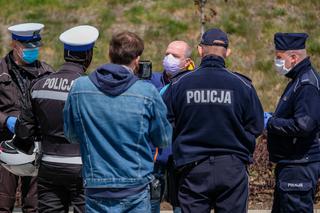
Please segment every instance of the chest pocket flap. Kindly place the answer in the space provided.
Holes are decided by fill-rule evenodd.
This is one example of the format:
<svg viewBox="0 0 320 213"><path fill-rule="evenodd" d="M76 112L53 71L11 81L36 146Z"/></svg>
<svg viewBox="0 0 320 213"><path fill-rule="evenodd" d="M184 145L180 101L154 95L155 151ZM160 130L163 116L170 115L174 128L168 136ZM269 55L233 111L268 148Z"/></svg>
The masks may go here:
<svg viewBox="0 0 320 213"><path fill-rule="evenodd" d="M6 73L2 73L1 75L0 73L0 83L4 83L11 82L11 76L10 75Z"/></svg>

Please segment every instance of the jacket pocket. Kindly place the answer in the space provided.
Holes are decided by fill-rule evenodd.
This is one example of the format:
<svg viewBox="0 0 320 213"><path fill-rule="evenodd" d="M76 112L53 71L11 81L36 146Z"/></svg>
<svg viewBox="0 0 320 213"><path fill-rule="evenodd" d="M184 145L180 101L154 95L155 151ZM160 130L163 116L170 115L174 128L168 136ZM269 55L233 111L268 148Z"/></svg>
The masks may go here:
<svg viewBox="0 0 320 213"><path fill-rule="evenodd" d="M12 80L10 75L6 73L2 73L1 75L0 73L0 83L4 83L9 84L11 81Z"/></svg>
<svg viewBox="0 0 320 213"><path fill-rule="evenodd" d="M302 192L306 192L312 189L312 184L311 182L307 182L291 181L280 181L280 189L285 192L294 192L292 191L298 192L298 191Z"/></svg>
<svg viewBox="0 0 320 213"><path fill-rule="evenodd" d="M279 202L282 207L280 212L311 212L313 207L313 199L314 199L312 187L312 183L304 180L304 181L295 180L289 181L285 180L287 181L280 181L279 184L280 192L279 190L278 196Z"/></svg>
<svg viewBox="0 0 320 213"><path fill-rule="evenodd" d="M0 106L2 108L2 112L5 109L7 109L12 107L17 103L15 102L20 101L21 96L18 96L17 89L9 74L5 73L1 73L3 74L0 74L0 89L1 93Z"/></svg>

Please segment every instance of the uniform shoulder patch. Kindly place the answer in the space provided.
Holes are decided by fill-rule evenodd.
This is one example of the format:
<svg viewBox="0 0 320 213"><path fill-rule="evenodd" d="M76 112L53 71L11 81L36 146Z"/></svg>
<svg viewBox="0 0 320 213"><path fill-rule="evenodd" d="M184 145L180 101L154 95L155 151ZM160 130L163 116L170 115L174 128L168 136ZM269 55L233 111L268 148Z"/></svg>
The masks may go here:
<svg viewBox="0 0 320 213"><path fill-rule="evenodd" d="M1 83L6 82L10 82L11 80L11 76L7 73L4 72L0 73L0 82L3 82Z"/></svg>
<svg viewBox="0 0 320 213"><path fill-rule="evenodd" d="M252 87L252 83L251 79L246 76L243 75L239 73L230 71L227 69L225 69L227 72L233 75L239 79L243 83L248 87L251 89Z"/></svg>
<svg viewBox="0 0 320 213"><path fill-rule="evenodd" d="M235 74L243 78L249 82L251 85L252 81L249 77L248 77L242 74L237 72L232 72Z"/></svg>
<svg viewBox="0 0 320 213"><path fill-rule="evenodd" d="M4 59L3 59L1 60L0 61L0 82L10 82L12 79L9 73L8 72L6 67L7 67L6 63Z"/></svg>

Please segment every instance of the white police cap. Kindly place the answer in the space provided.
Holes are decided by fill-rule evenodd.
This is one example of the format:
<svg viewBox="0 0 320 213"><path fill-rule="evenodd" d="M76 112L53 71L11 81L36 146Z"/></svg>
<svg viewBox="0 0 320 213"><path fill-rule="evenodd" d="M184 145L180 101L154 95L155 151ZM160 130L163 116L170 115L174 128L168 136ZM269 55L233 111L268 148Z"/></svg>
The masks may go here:
<svg viewBox="0 0 320 213"><path fill-rule="evenodd" d="M93 48L94 44L97 39L99 35L99 32L95 27L87 25L84 25L80 26L74 27L62 33L59 37L60 41L64 43L64 49L72 51L85 51Z"/></svg>
<svg viewBox="0 0 320 213"><path fill-rule="evenodd" d="M17 40L23 42L27 42L40 41L41 39L40 32L44 27L44 25L39 23L24 23L22 24L14 25L9 27L8 30L11 32L13 41L14 40Z"/></svg>

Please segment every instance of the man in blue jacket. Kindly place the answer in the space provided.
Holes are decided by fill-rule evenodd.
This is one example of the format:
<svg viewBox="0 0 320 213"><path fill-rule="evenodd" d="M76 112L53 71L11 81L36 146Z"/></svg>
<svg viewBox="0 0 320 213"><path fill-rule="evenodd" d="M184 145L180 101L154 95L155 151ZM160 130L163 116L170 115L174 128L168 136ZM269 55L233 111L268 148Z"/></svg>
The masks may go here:
<svg viewBox="0 0 320 213"><path fill-rule="evenodd" d="M191 47L184 41L176 40L171 42L170 43L165 51L165 55L163 59L163 67L164 71L161 73L153 73L152 77L150 81L160 92L162 94L175 76L180 75L194 69L194 63L191 57L192 51ZM151 145L153 152L155 156L154 174L155 178L153 186L159 188L155 190L151 190L151 203L152 213L156 213L160 212L160 204L164 194L166 187L167 189L167 199L171 204L175 213L180 212L175 197L176 192L175 188L176 184L174 180L174 170L167 170L167 168L172 168L172 160L167 161L172 154L171 146L164 149L157 149ZM166 170L168 175L167 185L165 179Z"/></svg>
<svg viewBox="0 0 320 213"><path fill-rule="evenodd" d="M167 110L156 88L149 83L139 80L134 74L138 69L140 56L144 48L143 42L136 34L129 32L123 32L113 35L110 43L109 56L112 63L103 65L87 77L82 77L76 80L69 94L64 111L65 136L72 142L80 144L83 166L86 200L86 211L91 212L151 212L150 203L149 183L153 180L153 158L149 143L157 147L164 147L169 146L171 142L172 128L166 117Z"/></svg>
<svg viewBox="0 0 320 213"><path fill-rule="evenodd" d="M305 43L308 35L304 33L276 33L274 37L275 49L275 62L276 70L281 74L291 79L279 101L278 105L273 115L265 113L265 120L268 136L268 147L270 155L270 160L277 163L275 170L276 185L274 194L273 213L313 212L313 203L317 181L319 177L320 159L319 127L320 123L320 79L319 75L312 65L305 49Z"/></svg>
<svg viewBox="0 0 320 213"><path fill-rule="evenodd" d="M175 166L180 170L180 180L178 198L183 212L209 212L213 207L216 213L233 212L242 213L247 212L248 184L247 164L251 162L256 140L263 130L263 110L254 88L249 79L237 73L229 71L225 66L225 58L230 54L228 37L224 32L215 28L205 32L198 47L198 51L202 59L201 63L198 69L183 76L173 83L164 94L164 99L168 109L168 119L174 124L173 145L173 155Z"/></svg>
<svg viewBox="0 0 320 213"><path fill-rule="evenodd" d="M171 42L170 43L165 51L165 55L163 59L163 72L159 72L153 73L151 78L150 80L153 85L160 91L162 88L170 83L170 79L180 72L188 70L188 71L193 70L195 66L193 60L191 59L192 51L191 47L184 41L179 40L176 40Z"/></svg>

